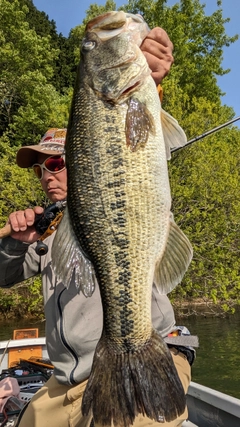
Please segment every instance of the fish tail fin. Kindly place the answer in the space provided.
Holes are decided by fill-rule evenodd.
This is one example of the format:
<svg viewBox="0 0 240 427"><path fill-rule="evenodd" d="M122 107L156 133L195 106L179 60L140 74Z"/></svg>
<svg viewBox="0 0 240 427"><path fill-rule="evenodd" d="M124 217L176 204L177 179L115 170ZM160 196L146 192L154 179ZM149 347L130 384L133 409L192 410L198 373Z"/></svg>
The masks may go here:
<svg viewBox="0 0 240 427"><path fill-rule="evenodd" d="M92 263L85 255L72 229L69 216L68 208L66 206L63 217L57 231L52 248L52 261L53 269L57 277L68 287L74 274L75 283L78 290L83 292L86 297L90 297L94 291L97 281Z"/></svg>
<svg viewBox="0 0 240 427"><path fill-rule="evenodd" d="M110 426L127 427L133 423L136 416L141 414L158 422L169 422L175 419L184 412L186 403L185 394L171 355L166 345L157 332L153 330L151 338L141 347L133 351L118 353L109 345L107 339L103 335L99 342L95 354L91 374L83 397L82 406L82 411L83 415L87 415L91 408L93 413L93 418L96 424L100 424L104 426Z"/></svg>
<svg viewBox="0 0 240 427"><path fill-rule="evenodd" d="M159 262L156 265L155 269L154 282L158 290L162 294L166 294L173 290L181 281L188 268L193 256L193 252L191 244L187 237L176 224L173 219L173 215L171 213L170 220L170 227L169 234L165 250L163 255Z"/></svg>

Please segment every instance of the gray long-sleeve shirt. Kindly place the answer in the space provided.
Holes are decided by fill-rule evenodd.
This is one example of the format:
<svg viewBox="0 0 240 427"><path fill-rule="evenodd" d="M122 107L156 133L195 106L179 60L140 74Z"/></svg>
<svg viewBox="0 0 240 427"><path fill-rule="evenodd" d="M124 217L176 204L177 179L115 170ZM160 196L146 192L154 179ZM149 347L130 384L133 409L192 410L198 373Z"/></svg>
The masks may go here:
<svg viewBox="0 0 240 427"><path fill-rule="evenodd" d="M75 384L87 379L90 373L94 351L102 331L103 318L100 292L98 286L90 298L86 298L82 293L78 293L73 278L67 290L62 282L58 281L52 269L51 248L55 233L54 233L44 241L49 247L48 253L40 257L36 254L35 249L36 244L29 245L8 237L0 240L0 287L6 288L38 274L42 275L42 285L46 323L46 337L47 347L50 359L54 366L54 374L60 382L68 384ZM174 312L167 296L159 294L153 285L152 302L152 317L153 325L164 338L175 326Z"/></svg>

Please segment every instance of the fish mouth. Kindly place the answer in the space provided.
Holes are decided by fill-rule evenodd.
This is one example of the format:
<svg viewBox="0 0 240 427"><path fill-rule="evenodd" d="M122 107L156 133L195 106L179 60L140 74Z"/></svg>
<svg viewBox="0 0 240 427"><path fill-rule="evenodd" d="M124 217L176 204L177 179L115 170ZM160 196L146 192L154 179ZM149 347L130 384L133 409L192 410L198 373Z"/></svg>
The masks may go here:
<svg viewBox="0 0 240 427"><path fill-rule="evenodd" d="M102 41L105 41L129 29L133 36L134 31L137 26L141 25L141 29L139 33L138 42L138 46L139 46L150 30L148 26L141 15L137 14L137 15L130 13L126 13L122 11L110 11L112 12L107 12L89 21L85 28L85 32L95 32Z"/></svg>
<svg viewBox="0 0 240 427"><path fill-rule="evenodd" d="M128 12L126 13L122 11L109 11L111 12L106 12L92 19L86 26L85 31L110 31L114 30L121 29L130 21L134 23L141 24L145 23L146 24L143 18L140 14L133 14Z"/></svg>
<svg viewBox="0 0 240 427"><path fill-rule="evenodd" d="M99 98L101 98L108 102L113 103L117 103L122 102L127 98L142 84L142 80L138 80L131 83L130 81L128 85L127 85L122 88L118 88L116 92L111 90L107 91L103 91L96 88L95 87L95 92Z"/></svg>
<svg viewBox="0 0 240 427"><path fill-rule="evenodd" d="M121 68L124 74L124 70L127 70L134 62L138 69L135 74L130 80L131 81L126 81L124 85L123 83L121 90L118 86L118 96L115 97L118 99L124 97L128 95L138 88L143 82L145 77L147 77L150 73L148 66L147 66L142 69L141 65L137 63L139 62L137 60L139 55L135 54L137 55L133 55L127 59L121 60L121 62L117 63L117 62L109 67L104 69L109 71L117 69L121 70ZM113 97L109 92L107 98L109 97L111 100Z"/></svg>
<svg viewBox="0 0 240 427"><path fill-rule="evenodd" d="M125 100L143 84L144 80L143 76L140 74L130 81L125 83L124 85L118 85L120 86L114 88L110 87L103 90L103 88L95 87L95 92L97 93L98 97L105 99L107 101L115 103L123 102Z"/></svg>
<svg viewBox="0 0 240 427"><path fill-rule="evenodd" d="M127 88L123 90L121 94L122 96L127 95L133 91L138 87L141 85L141 81L140 80L138 81L132 85L127 87Z"/></svg>
<svg viewBox="0 0 240 427"><path fill-rule="evenodd" d="M96 41L97 46L102 46L103 52L108 56L108 61L105 62L101 59L92 65L92 71L95 77L91 83L94 90L97 96L111 102L116 103L121 99L121 102L142 84L145 78L151 74L150 70L145 59L140 50L140 46L143 40L149 32L149 28L141 15L134 15L121 11L117 12L108 12L90 21L86 26L85 33L87 41ZM116 46L120 49L113 59L109 52L116 52Z"/></svg>

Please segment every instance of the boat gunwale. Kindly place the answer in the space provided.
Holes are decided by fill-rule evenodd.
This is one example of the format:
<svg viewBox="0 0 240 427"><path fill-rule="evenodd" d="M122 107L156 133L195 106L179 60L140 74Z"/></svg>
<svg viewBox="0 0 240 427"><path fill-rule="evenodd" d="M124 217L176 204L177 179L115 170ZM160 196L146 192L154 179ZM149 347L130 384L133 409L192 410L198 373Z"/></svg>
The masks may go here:
<svg viewBox="0 0 240 427"><path fill-rule="evenodd" d="M46 345L46 338L44 337L39 337L37 338L29 338L19 339L13 340L13 339L2 341L0 341L0 350L5 350L5 348L25 347L33 345L33 346L38 345Z"/></svg>
<svg viewBox="0 0 240 427"><path fill-rule="evenodd" d="M187 394L188 395L198 400L201 400L209 405L233 415L240 419L240 399L234 397L221 392L191 381Z"/></svg>

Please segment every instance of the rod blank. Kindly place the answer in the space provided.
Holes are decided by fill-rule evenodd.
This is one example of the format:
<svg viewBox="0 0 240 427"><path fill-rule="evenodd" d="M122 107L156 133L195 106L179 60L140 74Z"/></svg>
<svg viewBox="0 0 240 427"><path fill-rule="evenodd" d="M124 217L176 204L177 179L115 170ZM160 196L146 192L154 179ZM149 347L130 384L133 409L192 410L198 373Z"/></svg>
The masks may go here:
<svg viewBox="0 0 240 427"><path fill-rule="evenodd" d="M182 147L176 147L171 150L171 154L173 152L175 152L201 139L202 139L207 136L237 121L238 120L240 120L240 116L237 117L217 127L213 128L213 129L206 132L190 140Z"/></svg>

